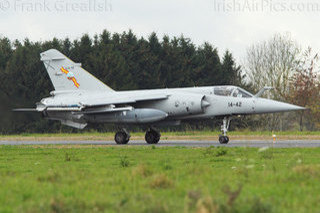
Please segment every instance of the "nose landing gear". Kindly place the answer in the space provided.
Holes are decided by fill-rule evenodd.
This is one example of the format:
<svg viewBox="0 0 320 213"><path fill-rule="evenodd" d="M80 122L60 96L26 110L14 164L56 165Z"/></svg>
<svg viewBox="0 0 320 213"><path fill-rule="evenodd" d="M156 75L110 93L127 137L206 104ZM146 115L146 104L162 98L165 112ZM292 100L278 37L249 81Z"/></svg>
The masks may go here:
<svg viewBox="0 0 320 213"><path fill-rule="evenodd" d="M219 139L220 144L228 144L229 140L229 138L230 137L221 135L220 134Z"/></svg>
<svg viewBox="0 0 320 213"><path fill-rule="evenodd" d="M219 140L220 144L228 144L229 140L229 136L228 138L227 134L231 119L230 117L224 117L222 127L221 125L221 130L223 135L221 135L219 136Z"/></svg>

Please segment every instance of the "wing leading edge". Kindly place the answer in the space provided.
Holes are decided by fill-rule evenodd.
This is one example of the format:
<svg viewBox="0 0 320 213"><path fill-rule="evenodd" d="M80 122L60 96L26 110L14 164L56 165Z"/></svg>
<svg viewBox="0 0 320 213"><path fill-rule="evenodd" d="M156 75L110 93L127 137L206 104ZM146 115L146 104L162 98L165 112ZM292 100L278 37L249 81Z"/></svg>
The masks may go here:
<svg viewBox="0 0 320 213"><path fill-rule="evenodd" d="M85 101L81 101L80 104L81 105L85 107L96 107L109 105L124 104L129 104L146 101L150 101L163 100L168 98L170 96L166 94L145 95L138 95L134 96L130 95L120 95L119 93L119 95L111 97L108 97L107 100L104 100L100 98L86 99Z"/></svg>

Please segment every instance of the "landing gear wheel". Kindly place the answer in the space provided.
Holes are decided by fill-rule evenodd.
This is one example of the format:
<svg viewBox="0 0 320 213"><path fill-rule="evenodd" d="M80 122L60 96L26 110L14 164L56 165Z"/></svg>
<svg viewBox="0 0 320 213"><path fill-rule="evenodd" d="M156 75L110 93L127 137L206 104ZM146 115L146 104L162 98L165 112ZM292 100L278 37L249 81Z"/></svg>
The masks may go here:
<svg viewBox="0 0 320 213"><path fill-rule="evenodd" d="M151 129L150 129L146 132L145 137L145 139L148 144L156 144L160 141L160 137L161 137L160 133L155 130Z"/></svg>
<svg viewBox="0 0 320 213"><path fill-rule="evenodd" d="M220 134L219 139L220 144L228 144L229 140L229 137L227 136L221 136Z"/></svg>
<svg viewBox="0 0 320 213"><path fill-rule="evenodd" d="M115 142L118 144L126 144L128 143L130 139L130 135L124 131L120 131L116 133L115 136Z"/></svg>
<svg viewBox="0 0 320 213"><path fill-rule="evenodd" d="M229 127L231 119L230 117L224 117L222 126L221 127L222 135L219 136L219 140L220 144L228 144L229 140L229 136L228 138L227 134Z"/></svg>

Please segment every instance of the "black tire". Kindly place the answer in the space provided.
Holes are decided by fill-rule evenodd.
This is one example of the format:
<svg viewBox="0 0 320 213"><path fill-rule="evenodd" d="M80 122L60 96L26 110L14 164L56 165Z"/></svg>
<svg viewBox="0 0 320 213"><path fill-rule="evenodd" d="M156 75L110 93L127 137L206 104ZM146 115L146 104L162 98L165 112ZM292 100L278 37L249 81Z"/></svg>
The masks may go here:
<svg viewBox="0 0 320 213"><path fill-rule="evenodd" d="M128 135L124 132L120 131L121 132L117 132L115 135L115 138L114 139L117 144L123 144L121 145L126 144L130 141L129 140Z"/></svg>
<svg viewBox="0 0 320 213"><path fill-rule="evenodd" d="M225 144L228 144L229 140L229 137L227 136L225 136L225 140L226 140Z"/></svg>
<svg viewBox="0 0 320 213"><path fill-rule="evenodd" d="M219 142L220 144L224 144L225 143L225 139L224 136L219 136Z"/></svg>
<svg viewBox="0 0 320 213"><path fill-rule="evenodd" d="M150 130L148 131L147 131L145 135L145 139L148 144L157 144L160 140L160 135L159 133L155 131Z"/></svg>
<svg viewBox="0 0 320 213"><path fill-rule="evenodd" d="M227 136L219 136L219 140L220 144L228 144L229 141L229 137Z"/></svg>

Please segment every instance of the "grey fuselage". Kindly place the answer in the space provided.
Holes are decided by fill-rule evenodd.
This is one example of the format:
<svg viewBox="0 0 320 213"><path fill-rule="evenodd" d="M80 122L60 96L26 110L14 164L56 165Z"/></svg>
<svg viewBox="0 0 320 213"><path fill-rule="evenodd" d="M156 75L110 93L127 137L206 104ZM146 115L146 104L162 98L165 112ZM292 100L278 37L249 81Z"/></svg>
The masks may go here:
<svg viewBox="0 0 320 213"><path fill-rule="evenodd" d="M67 120L71 120L78 123L129 123L134 124L163 122L168 121L179 121L197 119L207 119L224 116L244 115L281 112L291 111L305 109L298 106L263 98L257 97L240 88L233 86L211 86L207 87L195 87L185 88L163 89L140 90L107 92L78 90L79 91L63 91L56 93L53 92L51 97L42 100L40 106L47 108L46 115L49 119L59 120L63 122L63 119ZM121 101L113 101L112 108L121 110L99 113L105 109L102 103L99 111L95 111L100 102L105 103L109 100L114 100L129 99L133 97L155 97L155 99L149 99L143 100L143 98L126 103L121 103ZM86 105L86 103L93 103L94 108L90 109L90 105Z"/></svg>

